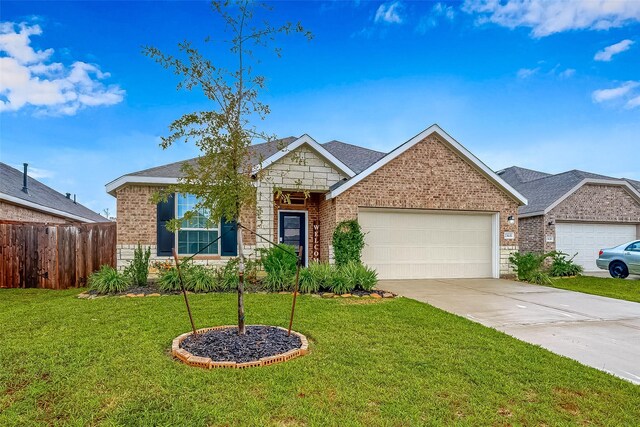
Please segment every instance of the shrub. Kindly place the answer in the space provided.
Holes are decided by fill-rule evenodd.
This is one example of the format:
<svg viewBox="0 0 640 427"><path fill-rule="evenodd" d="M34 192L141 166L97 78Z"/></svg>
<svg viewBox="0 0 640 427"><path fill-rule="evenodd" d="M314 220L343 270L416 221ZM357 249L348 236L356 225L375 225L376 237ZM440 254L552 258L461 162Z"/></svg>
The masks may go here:
<svg viewBox="0 0 640 427"><path fill-rule="evenodd" d="M307 268L301 271L300 286L301 291L306 292L316 292L321 289L328 289L331 287L332 277L336 267L326 262L311 262Z"/></svg>
<svg viewBox="0 0 640 427"><path fill-rule="evenodd" d="M272 291L282 291L289 290L293 283L297 265L297 256L292 255L296 253L294 247L290 245L279 245L279 246L260 250L261 262L266 273L263 283L266 289Z"/></svg>
<svg viewBox="0 0 640 427"><path fill-rule="evenodd" d="M151 251L150 246L143 250L139 242L134 252L134 258L130 264L124 269L124 274L130 277L131 281L134 286L146 286L149 272L149 262Z"/></svg>
<svg viewBox="0 0 640 427"><path fill-rule="evenodd" d="M196 265L186 270L186 281L190 283L189 287L195 292L208 292L217 290L220 284L214 272L200 265Z"/></svg>
<svg viewBox="0 0 640 427"><path fill-rule="evenodd" d="M296 249L293 245L282 244L266 249L259 249L262 266L267 274L282 269L289 271L291 274L295 274L297 261Z"/></svg>
<svg viewBox="0 0 640 427"><path fill-rule="evenodd" d="M552 283L550 278L547 272L540 270L538 270L531 273L527 280L527 282L540 285L551 285Z"/></svg>
<svg viewBox="0 0 640 427"><path fill-rule="evenodd" d="M131 284L131 279L126 275L120 273L115 269L108 265L103 265L99 270L91 274L88 279L89 288L96 291L101 294L121 292L129 288Z"/></svg>
<svg viewBox="0 0 640 427"><path fill-rule="evenodd" d="M235 258L235 259L230 260L223 266L216 271L217 275L217 279L219 288L226 291L233 290L237 289L239 281L238 271L239 259Z"/></svg>
<svg viewBox="0 0 640 427"><path fill-rule="evenodd" d="M341 267L342 273L347 281L348 285L354 289L359 289L369 291L374 287L377 282L377 273L372 269L360 263L352 261Z"/></svg>
<svg viewBox="0 0 640 427"><path fill-rule="evenodd" d="M284 267L283 268L275 269L268 273L263 282L264 287L268 290L273 292L286 291L291 290L294 280L294 274L296 273L292 273Z"/></svg>
<svg viewBox="0 0 640 427"><path fill-rule="evenodd" d="M170 268L159 272L157 284L159 289L164 292L181 291L181 286L177 267L173 266ZM189 263L180 263L180 269L184 283L185 290L193 291L193 283L190 279L190 271L195 267Z"/></svg>
<svg viewBox="0 0 640 427"><path fill-rule="evenodd" d="M364 235L357 220L348 220L339 223L334 231L332 239L335 261L337 266L341 266L346 265L349 261L361 262L361 255L364 244Z"/></svg>
<svg viewBox="0 0 640 427"><path fill-rule="evenodd" d="M517 252L510 256L509 261L514 267L518 279L524 281L528 281L532 274L542 270L543 263L550 254L539 254L530 252L524 254Z"/></svg>
<svg viewBox="0 0 640 427"><path fill-rule="evenodd" d="M551 252L552 259L552 263L549 270L550 275L554 277L558 277L575 276L581 274L583 270L582 266L574 263L573 260L577 254L577 252L572 258L567 259L568 254L560 252Z"/></svg>
<svg viewBox="0 0 640 427"><path fill-rule="evenodd" d="M355 287L350 279L346 276L343 268L336 268L332 276L330 291L336 294L342 294L351 292Z"/></svg>

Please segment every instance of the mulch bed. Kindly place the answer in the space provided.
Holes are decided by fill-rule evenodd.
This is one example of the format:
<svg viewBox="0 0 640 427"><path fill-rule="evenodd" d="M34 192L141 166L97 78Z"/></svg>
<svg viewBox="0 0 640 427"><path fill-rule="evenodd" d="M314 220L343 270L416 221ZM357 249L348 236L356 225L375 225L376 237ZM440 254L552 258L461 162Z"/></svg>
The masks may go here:
<svg viewBox="0 0 640 427"><path fill-rule="evenodd" d="M196 356L210 358L214 361L236 362L240 363L254 361L267 357L285 353L291 350L300 348L302 344L300 338L292 333L289 337L284 329L268 326L246 326L246 335L238 335L236 328L221 329L208 331L197 336L190 335L179 344L181 348Z"/></svg>
<svg viewBox="0 0 640 427"><path fill-rule="evenodd" d="M181 294L181 291L161 291L155 282L151 281L147 286L132 287L122 292L111 294L100 294L94 290L88 290L78 295L79 298L93 299L98 297L113 296L141 297L148 296L172 295ZM356 290L343 296L348 297L362 297L391 298L397 296L385 290L375 290L370 291ZM272 293L255 286L248 286L245 290L246 293ZM318 295L327 298L342 296L329 292L320 292L310 295ZM213 291L209 293L214 293L229 292L234 293L237 291L233 290L231 291ZM292 294L292 292L278 292L281 294ZM307 295L304 293L299 293L299 295ZM187 291L190 294L194 292Z"/></svg>

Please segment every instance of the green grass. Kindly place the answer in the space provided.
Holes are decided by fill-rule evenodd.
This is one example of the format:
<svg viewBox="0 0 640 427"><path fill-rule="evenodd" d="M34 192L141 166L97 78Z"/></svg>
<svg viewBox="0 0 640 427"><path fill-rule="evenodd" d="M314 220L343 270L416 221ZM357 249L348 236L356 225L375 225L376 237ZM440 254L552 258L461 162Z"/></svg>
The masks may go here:
<svg viewBox="0 0 640 427"><path fill-rule="evenodd" d="M422 303L402 298L369 303L358 299L323 299L300 295L294 328L310 338L310 355L271 367L242 370L200 370L172 360L168 353L172 338L189 329L181 296L83 300L73 297L79 291L0 290L0 426L25 425L238 426L349 426L468 425L640 425L640 387ZM232 323L235 315L235 295L229 294L192 295L190 299L198 327ZM286 325L292 296L252 294L246 298L249 323Z"/></svg>
<svg viewBox="0 0 640 427"><path fill-rule="evenodd" d="M580 276L573 278L563 278L553 279L550 286L563 289L597 295L613 298L636 302L640 302L640 280L605 278L599 277Z"/></svg>

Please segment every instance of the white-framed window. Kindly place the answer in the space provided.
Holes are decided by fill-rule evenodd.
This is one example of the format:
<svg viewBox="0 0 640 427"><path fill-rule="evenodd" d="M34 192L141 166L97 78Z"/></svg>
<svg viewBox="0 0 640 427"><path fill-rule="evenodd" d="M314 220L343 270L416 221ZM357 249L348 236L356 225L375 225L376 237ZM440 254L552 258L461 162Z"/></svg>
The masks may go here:
<svg viewBox="0 0 640 427"><path fill-rule="evenodd" d="M176 233L176 245L178 249L178 254L183 255L190 255L194 254L219 237L219 225L215 228L207 228L207 220L210 216L208 209L199 209L197 214L192 216L189 220L183 220L180 229ZM190 194L176 194L176 218L183 218L186 212L193 210L198 202L198 198L194 195ZM203 250L200 254L207 255L216 255L220 253L220 240Z"/></svg>

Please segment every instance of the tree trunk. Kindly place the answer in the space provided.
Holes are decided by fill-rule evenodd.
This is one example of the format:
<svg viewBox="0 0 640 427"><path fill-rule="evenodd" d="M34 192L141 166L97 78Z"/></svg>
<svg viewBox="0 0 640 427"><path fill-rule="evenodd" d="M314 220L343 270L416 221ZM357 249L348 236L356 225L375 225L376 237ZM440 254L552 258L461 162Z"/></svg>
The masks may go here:
<svg viewBox="0 0 640 427"><path fill-rule="evenodd" d="M237 239L239 262L238 272L239 278L237 291L238 297L238 334L243 336L246 332L245 323L244 296L244 282L245 262L243 250L242 229L240 226L239 220L236 221L237 227Z"/></svg>

